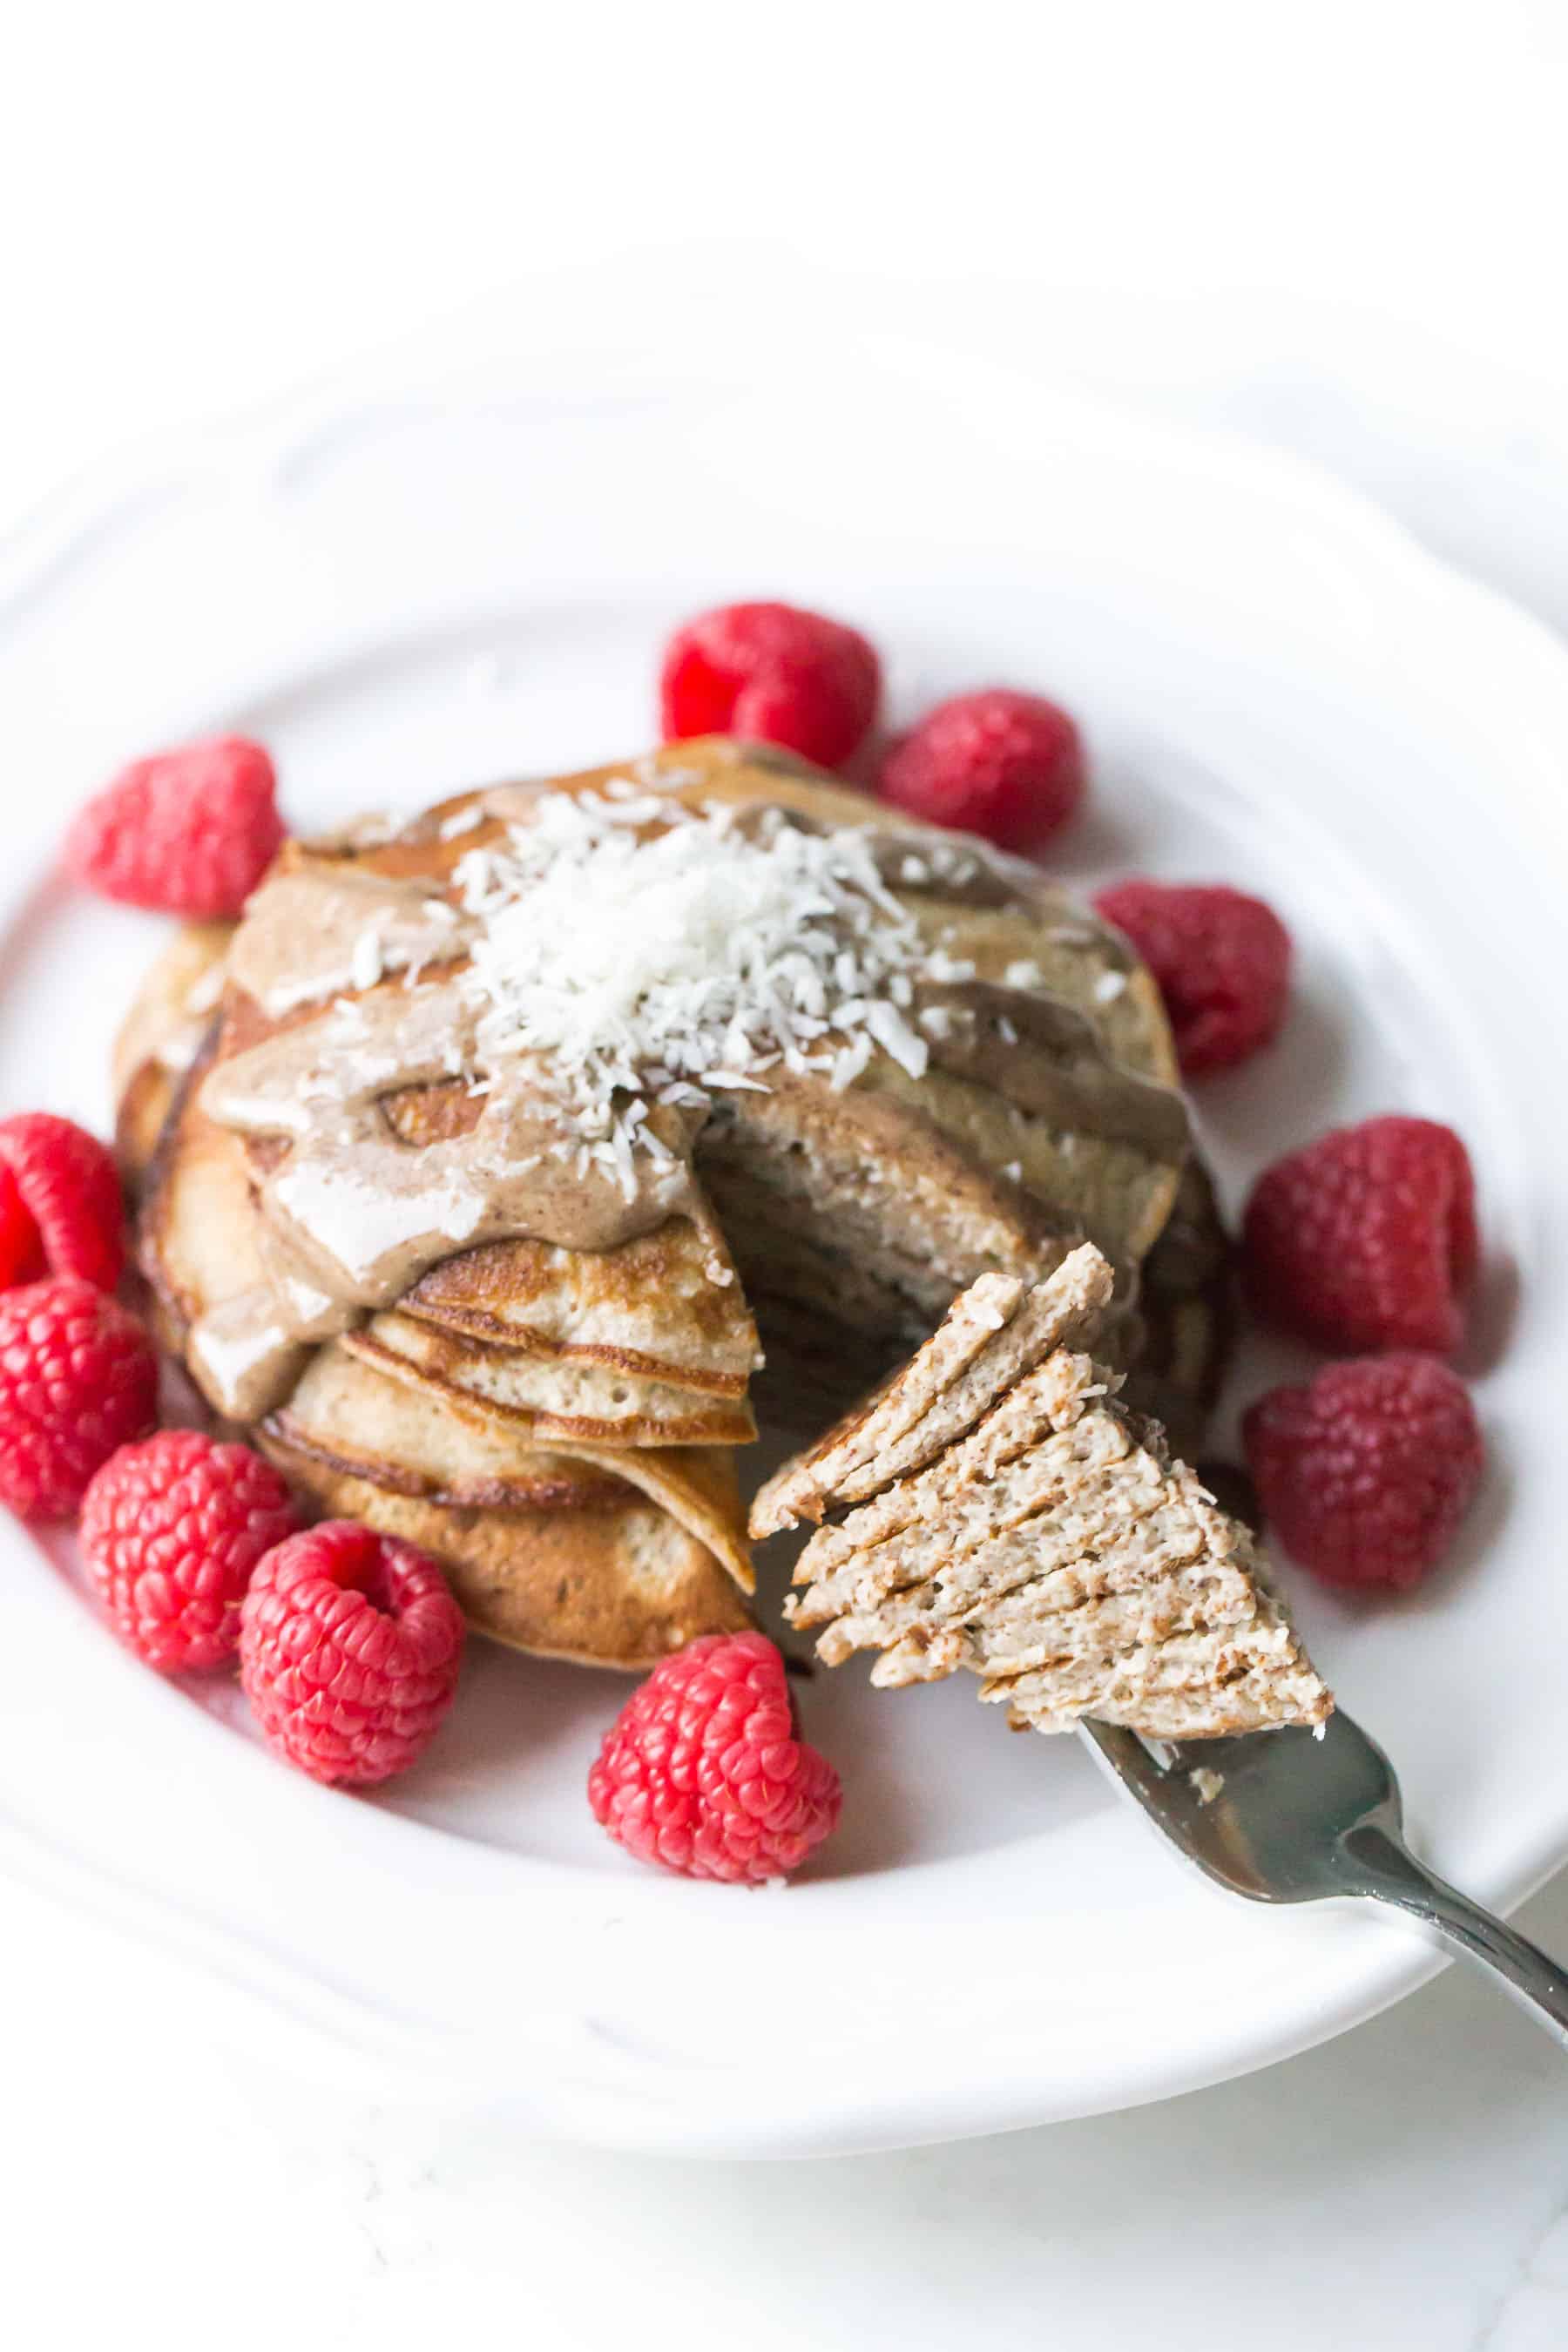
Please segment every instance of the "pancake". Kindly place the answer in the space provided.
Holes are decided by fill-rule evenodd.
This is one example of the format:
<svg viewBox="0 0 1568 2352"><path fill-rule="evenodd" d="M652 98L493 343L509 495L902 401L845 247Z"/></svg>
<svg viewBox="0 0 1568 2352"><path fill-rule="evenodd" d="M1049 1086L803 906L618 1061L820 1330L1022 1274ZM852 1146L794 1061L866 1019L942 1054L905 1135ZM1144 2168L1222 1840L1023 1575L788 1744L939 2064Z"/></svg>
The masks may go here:
<svg viewBox="0 0 1568 2352"><path fill-rule="evenodd" d="M752 1622L745 1600L708 1546L660 1504L622 1488L616 1496L562 1507L480 1507L448 1505L397 1492L300 1455L262 1430L257 1442L324 1516L350 1517L417 1545L439 1562L472 1629L503 1643L543 1657L629 1672L646 1672L671 1652L703 1634L744 1631Z"/></svg>
<svg viewBox="0 0 1568 2352"><path fill-rule="evenodd" d="M982 1697L1007 1704L1015 1726L1057 1733L1089 1715L1158 1739L1206 1738L1324 1720L1333 1704L1291 1629L1256 1539L1166 1447L1162 1431L1116 1401L1117 1378L1085 1352L1110 1288L1110 1268L1088 1247L1021 1302L973 1294L957 1303L942 1335L886 1391L875 1409L803 1465L786 1465L752 1517L759 1532L790 1516L838 1513L801 1551L786 1615L817 1633L817 1655L833 1666L862 1649L878 1653L871 1680L889 1688L970 1670L983 1679Z"/></svg>
<svg viewBox="0 0 1568 2352"><path fill-rule="evenodd" d="M1112 1293L1111 1269L1100 1254L1087 1244L1072 1253L1047 1284L1028 1287L1007 1276L984 1276L952 1305L942 1327L877 1397L845 1419L810 1451L786 1465L759 1491L751 1514L752 1532L762 1538L805 1519L819 1521L829 1507L861 1501L931 1464L994 1406L1071 1333L1091 1336Z"/></svg>
<svg viewBox="0 0 1568 2352"><path fill-rule="evenodd" d="M1023 1296L1090 1235L1128 1295L1171 1213L1188 1145L1169 1034L1152 981L1121 938L1020 862L907 821L785 756L711 738L560 781L461 794L399 827L374 824L284 849L230 939L219 926L181 934L127 1022L118 1062L122 1153L142 1189L138 1248L162 1331L216 1412L256 1435L321 1507L427 1527L477 1626L544 1653L641 1664L667 1639L742 1622L750 1570L730 1450L755 1433L750 1390L765 1342L785 1383L805 1366L857 1382L929 1333L956 1294L986 1276ZM511 875L552 877L580 845L634 853L668 839L771 877L799 872L809 924L819 889L853 916L827 995L777 997L782 1047L760 1060L744 1030L732 1069L617 1076L590 1102L593 1055L539 1045L506 992L539 924ZM621 986L616 958L647 954L634 895L624 942L607 902L586 891L566 908L568 982ZM647 1050L638 963L610 1024L621 1066ZM577 1528L585 1549L551 1624L547 1592ZM695 850L680 877L697 923L715 919ZM721 948L752 937L739 915L720 921Z"/></svg>
<svg viewBox="0 0 1568 2352"><path fill-rule="evenodd" d="M773 749L710 737L543 785L457 796L364 856L389 878L406 879L440 848L446 829L464 850L491 846L547 791L595 796L625 776L689 812L721 804L741 820L776 807L811 829L871 829L892 898L931 949L966 974L953 992L927 986L915 1013L940 1021L953 995L967 1017L983 997L978 1038L933 1042L931 1065L916 1077L879 1053L842 1093L806 1074L772 1074L766 1091L739 1091L716 1101L696 1141L697 1168L758 1319L776 1394L797 1363L810 1383L812 1349L800 1348L804 1319L827 1313L861 1362L884 1367L927 1333L956 1291L989 1267L1039 1276L1084 1234L1097 1240L1128 1283L1168 1218L1188 1146L1173 1050L1157 988L1121 937L1028 864L903 817Z"/></svg>
<svg viewBox="0 0 1568 2352"><path fill-rule="evenodd" d="M397 1312L376 1315L363 1329L344 1335L341 1346L424 1395L434 1391L477 1405L539 1442L574 1441L629 1446L749 1443L755 1427L745 1402L709 1398L624 1371L574 1360L564 1348L552 1354L529 1349L511 1349L440 1330Z"/></svg>
<svg viewBox="0 0 1568 2352"><path fill-rule="evenodd" d="M594 1254L522 1241L483 1247L439 1262L403 1297L398 1311L440 1330L543 1354L563 1354L619 1372L632 1372L704 1396L743 1398L759 1356L756 1332L738 1281L713 1282L709 1269L731 1265L724 1239L710 1218L675 1219L612 1250Z"/></svg>
<svg viewBox="0 0 1568 2352"><path fill-rule="evenodd" d="M500 1348L399 1312L326 1345L301 1344L287 1402L249 1432L320 1513L351 1517L419 1543L439 1559L474 1630L513 1646L597 1665L640 1672L697 1634L744 1627L752 1574L731 1448L752 1427L734 1367L745 1333L710 1378L700 1367L701 1335L679 1336L669 1301L692 1253L711 1244L694 1226L644 1255L641 1270L668 1268L673 1289L645 1310L641 1328L661 1324L660 1346L681 1354L690 1387L662 1383L605 1361L615 1272L599 1264L582 1296L582 1342L570 1284L497 1284L491 1324L523 1337L534 1305L533 1348ZM195 1323L269 1279L265 1234L245 1146L201 1110L199 1080L218 1054L218 1033L176 1086L174 1112L150 1167L138 1230L161 1339L187 1362ZM467 1268L448 1294L482 1319L479 1269ZM583 1411L585 1383L624 1391L613 1413ZM681 1442L658 1444L661 1416Z"/></svg>
<svg viewBox="0 0 1568 2352"><path fill-rule="evenodd" d="M879 1055L844 1094L795 1076L725 1100L698 1139L698 1163L757 1316L775 1392L795 1380L808 1391L822 1389L823 1357L801 1338L818 1316L839 1327L851 1363L883 1370L927 1334L956 1292L987 1269L1038 1277L1085 1234L1098 1242L1129 1286L1169 1215L1188 1146L1173 1046L1156 985L1119 936L1031 866L953 835L894 818L883 805L820 781L785 756L715 740L671 747L682 802L777 800L816 823L876 827L892 894L929 946L968 975L952 992L977 1028L962 1053L952 1036L933 1040L933 1063L917 1077ZM944 991L928 988L922 1013L940 1020ZM834 1385L830 1407L853 1394L853 1380Z"/></svg>
<svg viewBox="0 0 1568 2352"><path fill-rule="evenodd" d="M743 1370L758 1353L753 1328L710 1219L679 1216L626 1247L597 1253L552 1251L533 1243L493 1246L438 1264L395 1311L371 1317L346 1342L432 1397L467 1393L517 1426L545 1438L609 1439L634 1444L745 1443L754 1434ZM165 1132L148 1169L139 1227L142 1265L162 1307L163 1328L215 1410L240 1423L258 1416L244 1394L243 1357L252 1302L269 1300L278 1275L256 1181L267 1157L210 1116L202 1098L205 1077L255 1035L255 1023L225 1015L180 1085ZM284 1394L301 1373L320 1334L306 1332L289 1364Z"/></svg>
<svg viewBox="0 0 1568 2352"><path fill-rule="evenodd" d="M133 1196L152 1159L182 1077L201 1049L222 992L222 966L235 926L221 921L182 925L148 973L116 1037L110 1066L116 1109L115 1148L124 1182Z"/></svg>
<svg viewBox="0 0 1568 2352"><path fill-rule="evenodd" d="M473 1628L514 1647L622 1670L641 1670L700 1633L742 1629L749 1622L750 1558L742 1538L731 1448L544 1449L521 1444L515 1429L460 1404L418 1396L335 1343L320 1348L288 1402L256 1430L257 1443L323 1514L352 1517L418 1543L440 1561Z"/></svg>

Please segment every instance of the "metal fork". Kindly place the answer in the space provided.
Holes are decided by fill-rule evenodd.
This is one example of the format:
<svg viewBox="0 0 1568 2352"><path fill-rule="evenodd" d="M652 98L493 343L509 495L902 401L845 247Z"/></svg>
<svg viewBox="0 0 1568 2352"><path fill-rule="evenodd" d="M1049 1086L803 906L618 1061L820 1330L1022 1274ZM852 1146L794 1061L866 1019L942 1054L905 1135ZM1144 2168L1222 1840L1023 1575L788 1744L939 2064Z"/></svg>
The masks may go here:
<svg viewBox="0 0 1568 2352"><path fill-rule="evenodd" d="M1295 1903L1359 1896L1393 1905L1498 1978L1564 2046L1568 2046L1568 1974L1533 1944L1429 1871L1405 1847L1399 1783L1383 1750L1340 1708L1330 1718L1321 1739L1298 1727L1178 1743L1147 1744L1129 1730L1084 1720L1079 1730L1099 1762L1182 1855L1223 1886L1255 1902Z"/></svg>

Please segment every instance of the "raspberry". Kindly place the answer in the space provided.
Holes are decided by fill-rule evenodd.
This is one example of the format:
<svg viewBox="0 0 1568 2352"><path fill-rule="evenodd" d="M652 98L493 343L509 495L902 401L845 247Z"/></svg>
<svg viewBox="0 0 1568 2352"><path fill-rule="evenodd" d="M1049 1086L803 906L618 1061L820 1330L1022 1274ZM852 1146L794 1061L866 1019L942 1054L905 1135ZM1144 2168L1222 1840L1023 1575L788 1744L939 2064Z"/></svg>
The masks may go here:
<svg viewBox="0 0 1568 2352"><path fill-rule="evenodd" d="M287 1759L321 1782L369 1785L404 1770L421 1755L453 1703L464 1640L464 1620L437 1565L416 1547L348 1520L338 1519L291 1536L269 1551L256 1569L240 1611L240 1676L265 1737Z"/></svg>
<svg viewBox="0 0 1568 2352"><path fill-rule="evenodd" d="M1466 1148L1451 1129L1426 1119L1391 1115L1329 1133L1272 1164L1257 1181L1244 1219L1243 1260L1247 1289L1258 1310L1295 1334L1335 1350L1361 1352L1405 1348L1448 1355L1464 1336L1460 1297L1474 1273L1478 1253L1473 1178Z"/></svg>
<svg viewBox="0 0 1568 2352"><path fill-rule="evenodd" d="M881 797L922 820L978 834L1006 851L1035 849L1075 814L1083 796L1086 780L1081 742L1074 720L1058 706L1039 697L996 688L957 697L937 706L889 749L877 785Z"/></svg>
<svg viewBox="0 0 1568 2352"><path fill-rule="evenodd" d="M1407 1590L1417 1584L1443 1556L1479 1486L1485 1465L1485 1448L1475 1410L1463 1383L1434 1356L1403 1353L1339 1364L1321 1370L1310 1385L1277 1388L1258 1401L1244 1417L1244 1443L1268 1517L1286 1549L1327 1582L1349 1588Z"/></svg>
<svg viewBox="0 0 1568 2352"><path fill-rule="evenodd" d="M837 767L848 759L869 731L877 714L880 688L879 663L872 646L858 633L821 614L780 603L747 603L717 608L692 618L674 633L666 648L660 677L661 724L665 741L726 731L783 746L826 768Z"/></svg>
<svg viewBox="0 0 1568 2352"><path fill-rule="evenodd" d="M276 776L270 757L261 746L239 736L199 741L132 762L83 808L68 835L65 856L68 869L79 882L112 898L160 911L209 919L237 916L285 837L275 803Z"/></svg>
<svg viewBox="0 0 1568 2352"><path fill-rule="evenodd" d="M38 1228L25 1205L15 1177L8 1166L0 1159L0 1289L39 1278L47 1269Z"/></svg>
<svg viewBox="0 0 1568 2352"><path fill-rule="evenodd" d="M596 1820L636 1857L692 1878L761 1884L796 1869L837 1824L842 1796L837 1773L816 1751L798 1739L781 1653L760 1633L700 1637L659 1664L628 1702L607 1734L589 1777L589 1800Z"/></svg>
<svg viewBox="0 0 1568 2352"><path fill-rule="evenodd" d="M240 1604L258 1560L298 1527L298 1517L285 1480L268 1463L242 1444L216 1443L197 1431L180 1428L120 1448L93 1476L83 1499L79 1538L92 1581L122 1638L148 1663L163 1673L214 1666L231 1657L238 1646Z"/></svg>
<svg viewBox="0 0 1568 2352"><path fill-rule="evenodd" d="M1292 948L1288 931L1266 902L1224 886L1167 886L1151 880L1130 879L1099 895L1096 909L1131 940L1155 976L1170 1019L1183 1072L1188 1078L1236 1065L1274 1040L1285 1015Z"/></svg>
<svg viewBox="0 0 1568 2352"><path fill-rule="evenodd" d="M22 1250L19 1271L10 1280L26 1279L46 1272L77 1276L108 1291L115 1287L123 1264L123 1202L112 1154L95 1137L68 1119L39 1111L0 1119L0 1162L14 1184L17 1206L31 1227L30 1244ZM19 1219L12 1230L20 1235Z"/></svg>
<svg viewBox="0 0 1568 2352"><path fill-rule="evenodd" d="M142 1328L110 1296L75 1277L60 1276L0 1293L0 1500L26 1517L66 1517L74 1511L93 1475L117 1447L146 1433L154 1420L158 1377L157 1358Z"/></svg>

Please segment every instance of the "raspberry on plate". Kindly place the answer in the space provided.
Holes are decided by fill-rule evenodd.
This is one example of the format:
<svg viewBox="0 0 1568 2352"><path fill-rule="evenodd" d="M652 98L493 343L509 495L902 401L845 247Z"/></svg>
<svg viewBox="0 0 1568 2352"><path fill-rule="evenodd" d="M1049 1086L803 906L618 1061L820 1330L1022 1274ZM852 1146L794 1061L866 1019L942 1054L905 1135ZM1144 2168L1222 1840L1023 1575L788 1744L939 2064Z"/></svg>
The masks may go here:
<svg viewBox="0 0 1568 2352"><path fill-rule="evenodd" d="M1258 1401L1244 1416L1243 1441L1268 1521L1285 1549L1328 1583L1348 1588L1407 1590L1417 1584L1442 1559L1479 1486L1486 1463L1482 1433L1468 1392L1452 1370L1435 1357L1402 1352L1328 1367L1308 1385L1279 1387Z"/></svg>
<svg viewBox="0 0 1568 2352"><path fill-rule="evenodd" d="M211 1667L230 1659L237 1650L241 1602L258 1561L298 1527L298 1515L285 1480L269 1463L240 1444L219 1444L194 1430L177 1428L120 1448L94 1475L84 1496L79 1534L89 1574L121 1637L146 1662L163 1673Z"/></svg>
<svg viewBox="0 0 1568 2352"><path fill-rule="evenodd" d="M1082 801L1086 782L1082 747L1076 723L1058 705L1035 695L996 688L963 695L941 703L889 748L876 787L882 798L919 819L979 835L1005 850L1022 852L1037 848L1072 817Z"/></svg>
<svg viewBox="0 0 1568 2352"><path fill-rule="evenodd" d="M0 1501L28 1518L67 1517L75 1511L92 1475L118 1447L150 1430L155 1416L158 1374L155 1352L142 1328L112 1297L79 1278L59 1276L0 1293Z"/></svg>
<svg viewBox="0 0 1568 2352"><path fill-rule="evenodd" d="M68 835L64 861L75 880L110 898L143 908L205 919L237 916L285 837L275 803L276 779L272 761L263 746L241 737L223 737L193 743L133 761L80 811Z"/></svg>
<svg viewBox="0 0 1568 2352"><path fill-rule="evenodd" d="M594 1815L616 1840L637 1857L689 1877L755 1885L779 1878L798 1867L836 1826L842 1799L837 1773L818 1752L799 1739L781 1653L764 1635L754 1633L702 1636L660 1664L634 1695L606 1735L588 1780Z"/></svg>
<svg viewBox="0 0 1568 2352"><path fill-rule="evenodd" d="M721 731L774 743L829 769L843 765L858 747L875 723L880 691L880 668L873 646L859 633L823 615L778 602L736 604L700 614L675 631L665 650L660 677L661 726L665 742Z"/></svg>
<svg viewBox="0 0 1568 2352"><path fill-rule="evenodd" d="M1331 1131L1270 1165L1257 1181L1243 1221L1243 1265L1247 1290L1258 1309L1281 1327L1330 1349L1361 1352L1405 1348L1448 1355L1463 1337L1462 1297L1476 1269L1479 1251L1472 1171L1465 1145L1452 1129L1420 1118L1388 1116Z"/></svg>
<svg viewBox="0 0 1568 2352"><path fill-rule="evenodd" d="M1266 902L1226 886L1175 886L1133 877L1100 893L1094 904L1102 917L1128 936L1155 977L1170 1020L1184 1076L1191 1078L1237 1064L1274 1040L1282 1023L1289 997L1291 944L1287 929Z"/></svg>
<svg viewBox="0 0 1568 2352"><path fill-rule="evenodd" d="M241 1609L239 1648L241 1681L269 1745L311 1777L325 1783L375 1784L407 1768L422 1754L453 1703L464 1642L464 1619L437 1563L414 1546L352 1521L338 1519L290 1536L266 1554L254 1572Z"/></svg>
<svg viewBox="0 0 1568 2352"><path fill-rule="evenodd" d="M37 1226L24 1202L14 1173L0 1159L0 1289L39 1278L47 1270Z"/></svg>
<svg viewBox="0 0 1568 2352"><path fill-rule="evenodd" d="M0 1281L31 1279L44 1273L75 1276L108 1291L116 1286L123 1264L123 1204L118 1173L110 1152L98 1139L70 1120L47 1113L22 1113L0 1120L0 1169L10 1184L0 1202ZM6 1206L14 1189L15 1207Z"/></svg>

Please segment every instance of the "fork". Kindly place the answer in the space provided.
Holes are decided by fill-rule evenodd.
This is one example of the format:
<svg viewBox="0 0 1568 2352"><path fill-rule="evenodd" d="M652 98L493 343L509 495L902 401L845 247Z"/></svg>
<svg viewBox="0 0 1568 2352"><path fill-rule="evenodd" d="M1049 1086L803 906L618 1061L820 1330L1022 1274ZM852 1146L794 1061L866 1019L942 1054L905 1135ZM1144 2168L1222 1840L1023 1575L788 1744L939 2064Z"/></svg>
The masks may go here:
<svg viewBox="0 0 1568 2352"><path fill-rule="evenodd" d="M1146 1743L1130 1730L1085 1719L1079 1730L1100 1765L1183 1855L1216 1883L1250 1900L1279 1904L1361 1896L1391 1905L1422 1923L1501 1982L1563 2045L1568 2048L1568 1973L1532 1943L1427 1869L1405 1845L1399 1781L1384 1752L1342 1709L1335 1709L1320 1737L1298 1727L1185 1742Z"/></svg>

